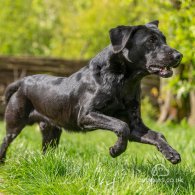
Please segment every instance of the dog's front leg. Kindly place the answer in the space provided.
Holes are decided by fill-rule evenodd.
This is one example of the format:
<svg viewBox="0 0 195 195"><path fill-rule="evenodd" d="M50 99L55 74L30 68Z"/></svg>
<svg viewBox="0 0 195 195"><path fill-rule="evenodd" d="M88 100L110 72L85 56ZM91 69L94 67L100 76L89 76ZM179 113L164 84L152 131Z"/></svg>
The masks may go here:
<svg viewBox="0 0 195 195"><path fill-rule="evenodd" d="M126 118L128 118L128 123L131 131L130 134L129 141L134 141L142 143L149 144L156 146L159 151L164 155L166 159L170 161L171 163L176 164L180 162L181 160L179 153L170 146L163 135L160 133L156 132L145 126L141 118L140 106L140 102L135 100L133 101L131 101L127 112Z"/></svg>
<svg viewBox="0 0 195 195"><path fill-rule="evenodd" d="M138 123L140 124L135 125L132 130L130 136L130 141L134 141L147 144L155 145L160 152L164 155L166 159L170 161L171 163L176 164L180 162L181 160L179 153L170 146L163 135L162 134L151 130L142 123Z"/></svg>
<svg viewBox="0 0 195 195"><path fill-rule="evenodd" d="M95 112L90 112L92 113L85 114L80 117L78 123L79 121L79 126L84 129L103 129L112 131L117 135L118 139L114 146L110 147L109 152L110 150L110 154L112 157L116 157L118 156L126 150L127 145L130 132L130 130L127 124L127 123L124 122L118 119Z"/></svg>

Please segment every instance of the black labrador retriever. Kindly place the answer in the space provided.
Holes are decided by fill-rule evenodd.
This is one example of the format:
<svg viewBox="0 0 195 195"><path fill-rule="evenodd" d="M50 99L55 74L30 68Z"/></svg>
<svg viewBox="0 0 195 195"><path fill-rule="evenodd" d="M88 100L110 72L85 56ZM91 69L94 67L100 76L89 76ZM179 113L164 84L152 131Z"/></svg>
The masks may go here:
<svg viewBox="0 0 195 195"><path fill-rule="evenodd" d="M9 144L13 141L27 124L31 124L35 122L39 122L43 138L43 151L45 152L49 143L53 147L57 146L61 133L61 128L72 131L84 132L99 129L103 129L112 131L117 135L118 139L114 146L110 147L109 152L112 157L116 157L125 151L129 140L154 145L171 163L175 164L181 162L180 155L167 142L163 135L151 130L143 124L140 111L140 82L143 77L150 74L155 74L166 78L172 76L173 72L172 69L178 66L182 58L182 54L167 45L165 36L158 30L158 21L154 21L145 25L131 26L119 26L110 30L109 32L111 44L104 49L91 60L88 65L77 72L68 77L57 77L46 75L35 75L26 77L9 85L5 94L6 103L7 103L5 114L6 128L6 135L0 149L0 161L4 161Z"/></svg>

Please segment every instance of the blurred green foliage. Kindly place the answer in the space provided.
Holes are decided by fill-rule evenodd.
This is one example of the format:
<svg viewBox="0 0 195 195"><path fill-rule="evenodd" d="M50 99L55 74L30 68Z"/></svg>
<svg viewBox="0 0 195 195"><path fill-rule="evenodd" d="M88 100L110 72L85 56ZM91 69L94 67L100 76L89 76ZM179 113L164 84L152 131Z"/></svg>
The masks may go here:
<svg viewBox="0 0 195 195"><path fill-rule="evenodd" d="M149 0L145 1L137 0L112 0L114 1L102 0L97 1L93 0L86 1L84 0L56 0L55 2L52 0L0 0L0 54L25 55L46 55L59 56L67 58L90 58L109 43L108 30L111 28L122 24L127 25L144 24L151 20L160 19L160 28L166 35L169 43L185 54L183 62L195 64L195 19L195 4L193 0L182 1L179 9L176 5L177 0Z"/></svg>
<svg viewBox="0 0 195 195"><path fill-rule="evenodd" d="M142 118L144 119L144 123L145 121L147 122L151 120L152 119L157 120L159 116L158 114L158 110L157 107L153 106L151 103L151 101L148 96L147 96L143 98L141 104L141 110Z"/></svg>
<svg viewBox="0 0 195 195"><path fill-rule="evenodd" d="M182 52L184 55L183 62L185 65L184 78L190 78L190 86L186 85L186 89L182 89L185 93L195 85L195 69L189 68L195 65L195 1L193 0L114 0L110 1L106 0L71 0L24 0L0 0L0 55L38 55L62 57L69 59L78 59L91 58L99 51L109 44L109 38L108 33L109 29L118 25L129 25L144 24L152 20L160 19L160 28L166 36L168 44ZM183 86L183 82L178 82L178 77L171 81L171 86L174 86L177 92Z"/></svg>

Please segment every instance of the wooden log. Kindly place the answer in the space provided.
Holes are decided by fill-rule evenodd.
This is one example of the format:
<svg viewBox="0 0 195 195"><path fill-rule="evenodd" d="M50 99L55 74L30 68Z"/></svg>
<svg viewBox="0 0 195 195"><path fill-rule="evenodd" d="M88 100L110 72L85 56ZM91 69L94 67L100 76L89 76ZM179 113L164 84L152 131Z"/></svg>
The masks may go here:
<svg viewBox="0 0 195 195"><path fill-rule="evenodd" d="M78 70L82 67L88 64L88 60L68 60L52 58L38 57L16 57L0 56L0 72L4 70L26 70L30 73L32 72L34 73L39 72L37 73L44 72L42 73L49 72L58 75L69 75L74 72Z"/></svg>

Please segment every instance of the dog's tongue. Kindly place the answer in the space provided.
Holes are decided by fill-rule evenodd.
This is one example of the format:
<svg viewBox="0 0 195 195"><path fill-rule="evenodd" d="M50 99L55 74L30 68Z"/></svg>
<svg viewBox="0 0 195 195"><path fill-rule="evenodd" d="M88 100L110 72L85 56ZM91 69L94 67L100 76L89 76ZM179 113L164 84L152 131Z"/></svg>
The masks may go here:
<svg viewBox="0 0 195 195"><path fill-rule="evenodd" d="M172 68L165 67L163 68L161 68L159 72L159 75L166 78L172 76L173 72L171 69Z"/></svg>

